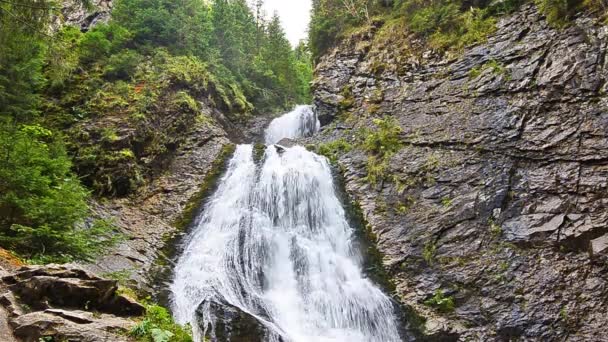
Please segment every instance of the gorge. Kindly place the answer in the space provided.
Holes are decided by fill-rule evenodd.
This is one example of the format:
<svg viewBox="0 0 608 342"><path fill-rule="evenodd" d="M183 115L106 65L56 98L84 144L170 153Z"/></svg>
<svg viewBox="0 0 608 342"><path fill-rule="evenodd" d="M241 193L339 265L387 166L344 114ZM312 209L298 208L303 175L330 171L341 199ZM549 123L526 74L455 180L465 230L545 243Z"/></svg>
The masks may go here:
<svg viewBox="0 0 608 342"><path fill-rule="evenodd" d="M263 19L247 1L237 0L94 0L95 9L78 0L65 1L52 22L11 20L32 17L46 1L23 0L34 9L9 0L0 2L0 38L5 43L0 51L0 151L5 158L0 172L0 341L204 341L231 342L292 341L604 341L608 333L608 102L608 3L604 0L476 0L314 1L309 41L292 48L284 38L278 17ZM52 26L37 36L33 24Z"/></svg>

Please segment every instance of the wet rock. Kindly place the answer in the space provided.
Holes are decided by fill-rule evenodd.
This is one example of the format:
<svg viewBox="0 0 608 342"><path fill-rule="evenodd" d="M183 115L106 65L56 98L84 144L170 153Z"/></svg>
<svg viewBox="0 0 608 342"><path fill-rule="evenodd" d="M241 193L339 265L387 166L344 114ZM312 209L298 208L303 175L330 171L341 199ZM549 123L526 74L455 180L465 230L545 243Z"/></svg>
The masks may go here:
<svg viewBox="0 0 608 342"><path fill-rule="evenodd" d="M297 142L293 140L288 138L283 138L285 139L282 139L274 145L278 146L277 147L277 148L281 147L286 148L290 148L298 145L298 143Z"/></svg>
<svg viewBox="0 0 608 342"><path fill-rule="evenodd" d="M199 307L197 311L197 315L202 318L205 313L209 313L210 317L205 318L214 322L208 326L200 328L206 331L205 338L213 342L260 342L267 341L270 332L266 326L257 318L250 314L245 312L225 301L213 299L204 301Z"/></svg>
<svg viewBox="0 0 608 342"><path fill-rule="evenodd" d="M197 206L192 200L197 200L202 187L210 187L213 177L207 178L224 165L224 161L231 156L225 152L231 144L226 131L215 120L211 123L195 123L179 134L182 141L170 155L158 156L164 161L153 168L155 177L144 186L137 189L136 195L129 198L115 198L93 203L92 208L97 217L110 219L128 239L127 239L93 262L82 266L99 275L115 272L122 272L134 284L147 291L156 291L153 285L162 283L169 280L157 278L165 275L169 262L165 262L167 257L162 251L172 237L179 235L185 226L178 224L183 217L184 211ZM204 107L205 115L213 116L219 112L208 107Z"/></svg>

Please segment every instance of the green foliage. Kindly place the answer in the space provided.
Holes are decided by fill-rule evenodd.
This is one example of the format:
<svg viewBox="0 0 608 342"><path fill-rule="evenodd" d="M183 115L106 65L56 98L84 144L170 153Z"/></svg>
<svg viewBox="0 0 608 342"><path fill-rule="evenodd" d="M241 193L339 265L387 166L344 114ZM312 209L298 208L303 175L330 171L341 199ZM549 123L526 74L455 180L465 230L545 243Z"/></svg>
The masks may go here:
<svg viewBox="0 0 608 342"><path fill-rule="evenodd" d="M555 27L560 27L567 26L576 13L581 11L588 10L605 17L608 13L608 1L604 0L535 0L535 1L541 12L545 14L548 22Z"/></svg>
<svg viewBox="0 0 608 342"><path fill-rule="evenodd" d="M434 296L424 302L425 305L436 308L439 312L446 313L453 312L455 308L454 299L450 296L445 296L442 290L437 290L434 294Z"/></svg>
<svg viewBox="0 0 608 342"><path fill-rule="evenodd" d="M385 180L387 176L388 162L388 158L382 158L375 156L369 156L366 165L366 172L367 174L365 179L368 183L372 184L376 184L381 181Z"/></svg>
<svg viewBox="0 0 608 342"><path fill-rule="evenodd" d="M424 245L422 255L423 259L428 263L426 264L432 265L434 261L437 247L434 241L429 241Z"/></svg>
<svg viewBox="0 0 608 342"><path fill-rule="evenodd" d="M68 261L75 259L89 259L116 241L117 235L114 234L112 225L104 221L84 222L89 210L87 204L88 193L71 173L71 163L60 142L50 131L38 125L29 125L17 126L9 122L4 122L0 127L0 154L3 160L0 164L0 245L37 262Z"/></svg>
<svg viewBox="0 0 608 342"><path fill-rule="evenodd" d="M555 26L559 27L564 26L568 23L568 19L572 14L573 11L579 6L581 1L577 0L535 0L535 1L541 12L545 14L549 23Z"/></svg>
<svg viewBox="0 0 608 342"><path fill-rule="evenodd" d="M153 342L192 342L193 340L191 330L189 326L182 326L176 323L170 313L164 308L158 305L152 304L146 305L146 313L143 320L131 330L130 335L136 338L140 341Z"/></svg>
<svg viewBox="0 0 608 342"><path fill-rule="evenodd" d="M381 158L392 155L401 149L403 145L403 143L400 138L402 130L394 118L389 117L385 119L374 119L373 122L377 129L373 131L367 130L362 133L365 134L365 139L362 145L363 149Z"/></svg>
<svg viewBox="0 0 608 342"><path fill-rule="evenodd" d="M410 0L401 2L400 10L411 31L425 37L429 37L429 44L433 47L439 49L460 49L465 46L479 42L484 41L488 34L492 33L495 29L495 19L490 15L488 10L477 7L463 7L460 1L437 1L421 2L417 0Z"/></svg>
<svg viewBox="0 0 608 342"><path fill-rule="evenodd" d="M499 62L493 59L485 63L480 67L479 66L472 68L469 72L469 78L474 79L480 76L484 70L490 70L496 75L502 75L505 79L509 80L511 76L506 68Z"/></svg>
<svg viewBox="0 0 608 342"><path fill-rule="evenodd" d="M240 113L250 113L254 105L259 112L277 111L290 107L294 104L310 102L309 84L312 78L312 67L309 54L305 46L292 49L280 24L279 17L274 17L268 23L264 18L255 16L245 0L218 0L207 2L196 0L183 0L178 3L168 0L121 0L116 3L113 13L114 21L132 33L134 43L139 53L150 54L160 47L166 48L170 55L183 56L198 60L213 67L208 68L209 79L214 81L215 88L209 90L221 100L216 101L217 105L224 105L227 110Z"/></svg>
<svg viewBox="0 0 608 342"><path fill-rule="evenodd" d="M502 233L502 227L496 223L495 222L494 220L490 219L489 222L490 229L489 230L493 237L497 237L501 235Z"/></svg>
<svg viewBox="0 0 608 342"><path fill-rule="evenodd" d="M364 138L361 146L365 151L369 153L368 159L366 167L367 172L366 181L371 184L375 184L385 179L390 158L403 147L403 143L400 138L400 134L402 133L402 129L392 117L382 119L374 119L373 122L377 130L362 130L361 134Z"/></svg>
<svg viewBox="0 0 608 342"><path fill-rule="evenodd" d="M144 57L136 51L128 49L125 49L111 56L106 65L104 71L105 76L110 79L116 79L127 80L130 78L134 77L138 66L144 61Z"/></svg>
<svg viewBox="0 0 608 342"><path fill-rule="evenodd" d="M392 1L380 0L348 0L344 1L324 0L312 0L312 13L311 20L309 24L309 39L310 47L314 60L318 60L318 58L330 50L342 36L354 28L370 24L372 17L389 7Z"/></svg>
<svg viewBox="0 0 608 342"><path fill-rule="evenodd" d="M181 132L194 124L209 120L201 113L201 103L214 105L234 120L259 112L274 111L311 100L309 85L312 78L312 64L308 46L303 43L293 50L276 16L270 20L254 15L245 0L202 1L198 0L116 0L114 4L112 20L106 24L99 24L85 33L74 27L64 27L55 32L48 29L52 18L61 17L51 0L24 0L20 1L0 1L0 191L0 245L17 250L25 257L41 262L89 259L116 240L112 226L105 222L89 222L89 192L82 183L94 190L97 195L121 196L130 193L152 176L151 165L157 165L158 159L181 142ZM63 129L70 133L63 136L56 135ZM86 120L96 120L91 124L81 124ZM157 340L170 337L157 334ZM83 178L77 178L72 169Z"/></svg>
<svg viewBox="0 0 608 342"><path fill-rule="evenodd" d="M604 0L503 0L499 1L481 0L419 0L369 1L362 0L346 1L314 0L313 5L313 12L309 30L309 39L313 56L317 59L331 48L335 46L338 40L352 32L359 32L354 27L363 27L370 23L370 15L375 15L382 21L393 24L399 22L410 31L425 39L430 47L441 50L460 50L469 45L485 41L488 35L495 31L495 25L498 17L515 11L524 3L535 2L553 26L565 26L575 14L582 10L590 10L608 18L608 1ZM353 7L359 10L355 11L348 10Z"/></svg>
<svg viewBox="0 0 608 342"><path fill-rule="evenodd" d="M448 208L446 207L450 207L453 201L452 199L448 197L443 197L441 201L442 206Z"/></svg>
<svg viewBox="0 0 608 342"><path fill-rule="evenodd" d="M337 162L339 154L346 153L352 150L353 146L349 143L343 138L341 138L328 143L320 144L316 150L317 153L326 157L333 163Z"/></svg>

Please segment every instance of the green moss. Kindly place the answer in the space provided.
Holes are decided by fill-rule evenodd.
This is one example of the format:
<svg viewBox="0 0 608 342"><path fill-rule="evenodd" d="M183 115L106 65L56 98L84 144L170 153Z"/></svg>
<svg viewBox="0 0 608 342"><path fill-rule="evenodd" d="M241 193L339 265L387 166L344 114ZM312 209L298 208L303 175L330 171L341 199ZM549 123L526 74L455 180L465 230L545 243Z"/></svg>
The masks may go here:
<svg viewBox="0 0 608 342"><path fill-rule="evenodd" d="M470 79L475 79L480 76L482 72L482 68L480 66L476 66L470 70L468 75Z"/></svg>
<svg viewBox="0 0 608 342"><path fill-rule="evenodd" d="M117 156L122 159L135 159L135 156L132 150L128 149L123 149L117 152Z"/></svg>
<svg viewBox="0 0 608 342"><path fill-rule="evenodd" d="M409 195L402 200L398 203L396 211L400 214L406 214L413 206L416 202L416 201L413 196Z"/></svg>
<svg viewBox="0 0 608 342"><path fill-rule="evenodd" d="M257 143L254 145L253 152L253 156L254 160L256 163L262 161L264 157L266 149L266 145L265 145L261 143Z"/></svg>
<svg viewBox="0 0 608 342"><path fill-rule="evenodd" d="M442 206L448 208L446 207L450 207L452 203L452 199L448 198L450 197L445 197L443 198L442 198L441 202Z"/></svg>
<svg viewBox="0 0 608 342"><path fill-rule="evenodd" d="M200 107L199 103L186 92L184 91L179 91L173 95L170 105L174 108L183 111L188 111L192 113L197 113L200 111Z"/></svg>
<svg viewBox="0 0 608 342"><path fill-rule="evenodd" d="M492 59L485 63L481 66L477 66L473 68L469 71L469 79L475 79L481 75L485 70L491 70L493 74L498 75L498 76L502 75L506 81L511 80L511 75L508 70L504 67L505 66L496 60Z"/></svg>
<svg viewBox="0 0 608 342"><path fill-rule="evenodd" d="M117 132L112 128L104 128L102 131L102 139L106 142L113 143L119 140L120 139L118 136Z"/></svg>
<svg viewBox="0 0 608 342"><path fill-rule="evenodd" d="M402 129L392 117L382 119L374 119L373 122L376 127L376 130L365 129L358 133L364 140L359 146L369 154L366 166L367 174L365 180L371 184L376 184L388 178L389 161L391 157L403 147L403 143L400 137Z"/></svg>
<svg viewBox="0 0 608 342"><path fill-rule="evenodd" d="M350 152L353 148L353 146L343 138L341 138L327 143L319 144L317 148L315 149L316 153L324 156L328 158L330 162L335 164L338 160L338 154Z"/></svg>
<svg viewBox="0 0 608 342"><path fill-rule="evenodd" d="M362 246L364 264L364 268L367 275L388 292L394 292L396 287L388 272L383 265L384 256L377 247L378 243L377 237L374 233L371 226L366 220L360 205L355 200L345 205L346 210L351 219L351 223L356 229L357 238Z"/></svg>
<svg viewBox="0 0 608 342"><path fill-rule="evenodd" d="M363 149L368 152L381 157L392 154L398 151L403 147L403 143L400 138L402 132L401 128L393 117L388 117L384 119L374 119L373 122L376 127L376 130L364 130L360 133L365 136L362 146Z"/></svg>
<svg viewBox="0 0 608 342"><path fill-rule="evenodd" d="M377 184L385 180L388 176L387 171L389 166L388 163L388 158L381 158L374 156L369 156L366 165L366 175L365 180L370 184Z"/></svg>
<svg viewBox="0 0 608 342"><path fill-rule="evenodd" d="M342 89L341 94L342 98L338 104L338 106L340 110L345 111L354 106L355 100L352 93L352 89L350 85L347 85Z"/></svg>
<svg viewBox="0 0 608 342"><path fill-rule="evenodd" d="M191 198L178 219L173 224L180 231L186 228L194 219L197 212L201 205L202 199L209 195L217 183L217 181L225 169L227 162L234 152L236 147L234 144L227 144L221 150L202 183L199 188L198 192Z"/></svg>

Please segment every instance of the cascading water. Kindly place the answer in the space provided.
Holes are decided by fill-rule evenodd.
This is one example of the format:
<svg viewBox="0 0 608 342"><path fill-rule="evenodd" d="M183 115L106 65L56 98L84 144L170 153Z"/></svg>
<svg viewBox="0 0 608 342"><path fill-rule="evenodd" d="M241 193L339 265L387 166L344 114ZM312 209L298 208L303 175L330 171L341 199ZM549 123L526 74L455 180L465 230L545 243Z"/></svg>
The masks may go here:
<svg viewBox="0 0 608 342"><path fill-rule="evenodd" d="M296 107L293 111L286 114L272 121L266 131L265 138L267 144L275 144L284 138L293 138L310 136L315 133L320 129L320 124L311 106L301 105Z"/></svg>
<svg viewBox="0 0 608 342"><path fill-rule="evenodd" d="M199 341L204 334L198 330L197 311L202 315L202 327L213 329L215 319L208 302L227 303L258 319L267 328L267 341L288 341L383 342L400 341L392 304L389 298L362 273L360 253L353 247L354 231L348 224L345 213L335 191L330 169L326 159L299 147L289 148L280 153L272 145L266 148L263 164L255 165L252 145L239 145L215 194L205 208L203 217L188 241L184 252L177 264L172 288L174 314L180 323L192 323ZM288 132L290 137L311 133L302 127L293 128L294 121L302 122L300 114L311 109L300 107L292 112L274 121L268 129L266 137L271 144L281 139L283 132Z"/></svg>

